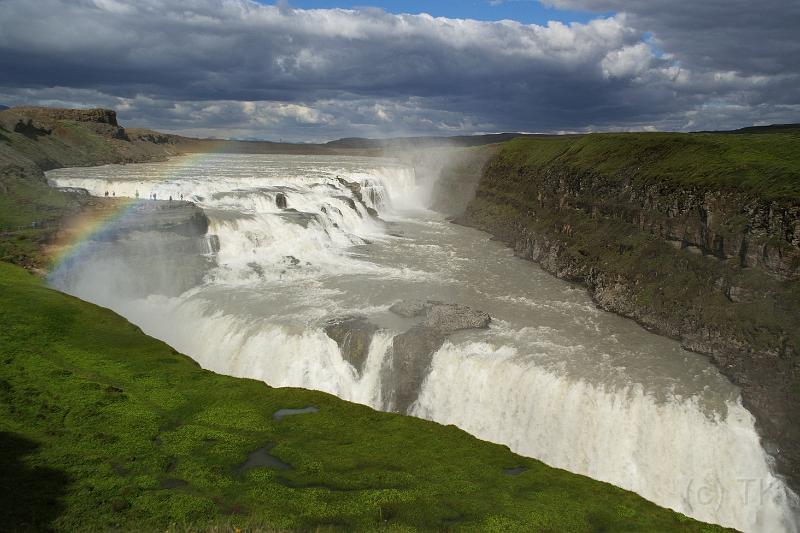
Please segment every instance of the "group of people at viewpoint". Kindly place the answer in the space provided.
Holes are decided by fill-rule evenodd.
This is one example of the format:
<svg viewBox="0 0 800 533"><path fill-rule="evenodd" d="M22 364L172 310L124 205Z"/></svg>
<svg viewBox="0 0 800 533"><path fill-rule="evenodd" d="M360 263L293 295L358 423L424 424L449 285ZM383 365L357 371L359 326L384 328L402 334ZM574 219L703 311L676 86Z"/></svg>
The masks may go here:
<svg viewBox="0 0 800 533"><path fill-rule="evenodd" d="M157 193L153 191L150 195L149 199L153 200L157 200ZM139 199L140 195L137 189L135 192L135 199ZM109 192L107 189L105 192L105 197L108 198L109 196ZM180 195L180 200L183 201L184 199L184 195L182 192ZM170 195L168 201L170 202L174 201L172 195ZM111 194L112 197L115 197L116 195L114 191L112 191Z"/></svg>

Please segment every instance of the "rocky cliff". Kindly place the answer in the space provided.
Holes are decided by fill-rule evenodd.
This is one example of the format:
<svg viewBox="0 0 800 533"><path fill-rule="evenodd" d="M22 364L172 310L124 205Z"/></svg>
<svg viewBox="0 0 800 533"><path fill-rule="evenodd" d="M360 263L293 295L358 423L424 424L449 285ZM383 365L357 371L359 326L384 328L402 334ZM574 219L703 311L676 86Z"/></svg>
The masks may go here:
<svg viewBox="0 0 800 533"><path fill-rule="evenodd" d="M180 151L168 136L156 137L153 132L133 130L133 135L119 125L114 111L105 109L90 109L86 110L19 107L0 111L0 168L8 167L12 154L27 159L42 170L47 170L67 166L88 166L115 163L125 163L161 160Z"/></svg>
<svg viewBox="0 0 800 533"><path fill-rule="evenodd" d="M519 256L535 261L557 277L585 284L599 307L635 319L648 329L680 340L686 348L709 355L715 364L741 388L745 404L756 416L765 444L795 488L800 487L800 135L789 133L764 135L602 135L524 139L507 144L484 166L477 192L459 221L488 231L513 246Z"/></svg>
<svg viewBox="0 0 800 533"><path fill-rule="evenodd" d="M29 107L19 107L0 111L0 260L14 262L35 270L44 267L44 246L56 239L66 221L80 214L98 214L102 207L79 191L61 191L48 186L43 171L66 166L91 166L115 163L130 163L162 160L181 151L175 137L146 130L127 130L119 125L114 111L103 109L76 110ZM198 222L201 226L205 216L194 207L184 213L188 217L199 217L197 221L185 221L193 228ZM171 209L168 216L172 218L184 216L179 210ZM153 219L156 212L162 218L163 210L150 210L148 218Z"/></svg>

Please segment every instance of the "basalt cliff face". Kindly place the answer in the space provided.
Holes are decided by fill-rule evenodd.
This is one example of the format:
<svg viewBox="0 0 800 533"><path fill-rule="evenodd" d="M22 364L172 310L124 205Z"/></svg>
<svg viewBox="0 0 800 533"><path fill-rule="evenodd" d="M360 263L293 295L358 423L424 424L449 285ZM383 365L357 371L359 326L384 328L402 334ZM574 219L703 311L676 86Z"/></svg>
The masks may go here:
<svg viewBox="0 0 800 533"><path fill-rule="evenodd" d="M764 138L752 140L736 136L706 136L697 141L692 136L628 137L622 135L515 141L500 150L484 167L476 195L457 221L488 231L514 248L519 256L536 262L556 277L585 284L599 307L634 319L652 331L678 339L688 349L708 355L724 374L741 388L746 407L756 416L766 447L796 490L800 485L800 201L792 189L800 183L800 174L793 175L792 151L800 151L800 135L773 139L785 151L773 150ZM749 145L749 161L768 161L754 170L764 178L737 182L736 173L755 171L737 159L740 144ZM693 166L695 156L712 167L706 175Z"/></svg>

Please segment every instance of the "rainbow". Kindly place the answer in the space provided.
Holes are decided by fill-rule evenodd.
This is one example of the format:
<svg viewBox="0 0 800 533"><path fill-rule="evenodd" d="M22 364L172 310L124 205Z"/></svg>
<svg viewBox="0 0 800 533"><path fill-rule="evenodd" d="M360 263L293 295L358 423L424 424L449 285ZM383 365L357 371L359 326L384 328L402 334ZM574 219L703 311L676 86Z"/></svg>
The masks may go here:
<svg viewBox="0 0 800 533"><path fill-rule="evenodd" d="M67 265L71 264L88 252L92 242L102 240L103 234L111 231L120 220L126 216L142 216L131 214L144 209L153 200L125 197L121 196L113 198L100 197L97 206L82 209L80 213L64 221L54 242L48 246L47 252L48 262L48 276L54 276ZM178 180L190 174L192 170L204 165L205 161L213 155L213 151L181 154L162 165L158 165L159 171L152 180L154 186L160 183ZM213 148L218 143L213 143L208 147Z"/></svg>

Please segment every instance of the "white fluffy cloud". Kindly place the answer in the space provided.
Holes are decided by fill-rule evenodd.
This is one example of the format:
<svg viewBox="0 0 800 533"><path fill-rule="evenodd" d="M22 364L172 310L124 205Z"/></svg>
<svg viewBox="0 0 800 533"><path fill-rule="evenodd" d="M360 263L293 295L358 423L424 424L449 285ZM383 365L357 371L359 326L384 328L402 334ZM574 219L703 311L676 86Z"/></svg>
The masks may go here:
<svg viewBox="0 0 800 533"><path fill-rule="evenodd" d="M515 130L538 131L650 127L677 128L747 125L760 116L787 116L782 120L795 119L796 89L788 98L783 90L798 72L729 67L726 61L690 61L684 46L672 46L669 37L679 31L651 23L643 2L614 0L547 0L554 5L621 12L583 24L525 25L509 21L492 22L389 14L380 10L302 10L236 0L2 0L0 10L0 102L117 106L125 122L184 132L212 132L242 137L321 139L344 135L377 135ZM708 112L710 100L734 105L726 115ZM654 32L647 44L641 40L647 31ZM639 11L621 9L627 5L640 6Z"/></svg>

